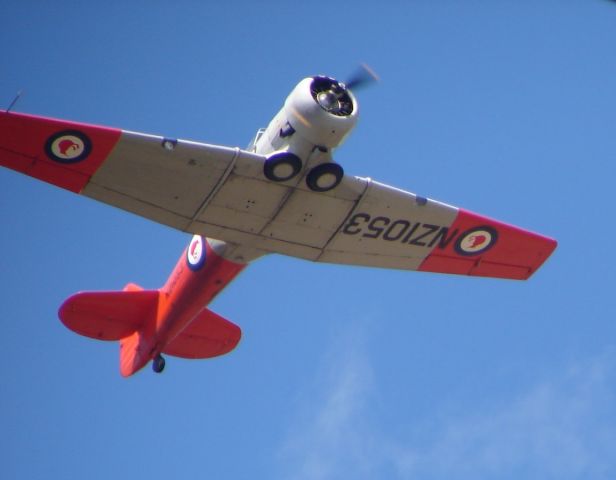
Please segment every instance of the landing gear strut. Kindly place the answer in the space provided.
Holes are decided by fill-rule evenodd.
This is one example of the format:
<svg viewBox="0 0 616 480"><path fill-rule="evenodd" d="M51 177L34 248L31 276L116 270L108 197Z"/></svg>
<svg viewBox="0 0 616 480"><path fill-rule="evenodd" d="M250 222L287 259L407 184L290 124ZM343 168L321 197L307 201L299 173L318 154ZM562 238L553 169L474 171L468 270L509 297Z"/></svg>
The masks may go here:
<svg viewBox="0 0 616 480"><path fill-rule="evenodd" d="M163 356L159 354L153 359L152 366L153 372L160 373L164 370L165 366L165 360Z"/></svg>

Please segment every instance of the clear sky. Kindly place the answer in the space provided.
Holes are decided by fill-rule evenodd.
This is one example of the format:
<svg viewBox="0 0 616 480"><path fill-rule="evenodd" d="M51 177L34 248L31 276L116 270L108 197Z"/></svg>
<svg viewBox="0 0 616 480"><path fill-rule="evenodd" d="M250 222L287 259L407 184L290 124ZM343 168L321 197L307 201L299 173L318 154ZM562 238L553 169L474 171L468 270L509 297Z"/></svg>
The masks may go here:
<svg viewBox="0 0 616 480"><path fill-rule="evenodd" d="M207 478L216 479L616 479L616 333L612 210L616 157L616 3L603 0L451 0L315 2L41 2L6 0L0 2L0 105L6 108L19 88L25 91L15 110L162 135L242 147L271 119L295 84L305 76L322 73L344 79L363 61L380 73L382 82L360 93L360 124L335 156L348 173L366 176L557 238L559 249L531 280L520 282L318 264L277 256L263 258L246 270L211 306L243 328L243 341L231 355L210 361L170 359L160 377L148 368L128 380L119 377L117 344L84 339L67 330L56 317L59 304L77 290L117 290L130 280L152 289L163 284L190 236L4 169L0 170L0 316L3 349L0 367L0 478L13 479Z"/></svg>

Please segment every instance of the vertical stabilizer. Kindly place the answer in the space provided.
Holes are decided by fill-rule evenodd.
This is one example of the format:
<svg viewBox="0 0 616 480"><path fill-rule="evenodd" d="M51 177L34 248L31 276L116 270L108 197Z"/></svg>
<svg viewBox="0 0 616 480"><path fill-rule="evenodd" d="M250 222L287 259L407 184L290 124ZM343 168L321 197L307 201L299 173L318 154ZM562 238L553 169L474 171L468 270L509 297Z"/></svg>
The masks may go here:
<svg viewBox="0 0 616 480"><path fill-rule="evenodd" d="M137 330L131 335L120 340L120 372L122 376L127 377L132 375L144 367L152 358L151 351L153 344L152 338Z"/></svg>

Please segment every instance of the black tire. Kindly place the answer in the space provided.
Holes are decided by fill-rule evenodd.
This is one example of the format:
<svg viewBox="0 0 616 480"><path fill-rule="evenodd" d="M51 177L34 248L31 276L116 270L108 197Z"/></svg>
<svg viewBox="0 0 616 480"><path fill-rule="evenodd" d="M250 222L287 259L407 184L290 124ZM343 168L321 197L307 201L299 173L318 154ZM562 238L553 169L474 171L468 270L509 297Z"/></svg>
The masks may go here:
<svg viewBox="0 0 616 480"><path fill-rule="evenodd" d="M299 173L302 167L301 159L295 154L288 152L282 152L271 155L265 162L264 167L264 174L266 178L273 181L280 182L289 180Z"/></svg>
<svg viewBox="0 0 616 480"><path fill-rule="evenodd" d="M163 356L159 354L153 359L152 366L153 371L157 373L162 373L165 367L165 360Z"/></svg>
<svg viewBox="0 0 616 480"><path fill-rule="evenodd" d="M318 192L323 192L328 191L338 186L344 176L344 170L339 164L333 163L325 163L315 166L309 173L306 178L307 186L312 190Z"/></svg>

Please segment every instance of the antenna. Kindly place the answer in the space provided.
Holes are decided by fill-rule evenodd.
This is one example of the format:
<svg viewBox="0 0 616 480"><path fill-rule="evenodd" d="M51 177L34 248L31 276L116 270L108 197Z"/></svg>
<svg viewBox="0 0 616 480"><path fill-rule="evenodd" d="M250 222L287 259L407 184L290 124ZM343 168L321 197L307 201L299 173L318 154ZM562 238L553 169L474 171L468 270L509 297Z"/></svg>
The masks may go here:
<svg viewBox="0 0 616 480"><path fill-rule="evenodd" d="M23 90L19 90L16 94L15 98L13 100L5 112L6 113L8 114L15 105L21 96L23 92Z"/></svg>

